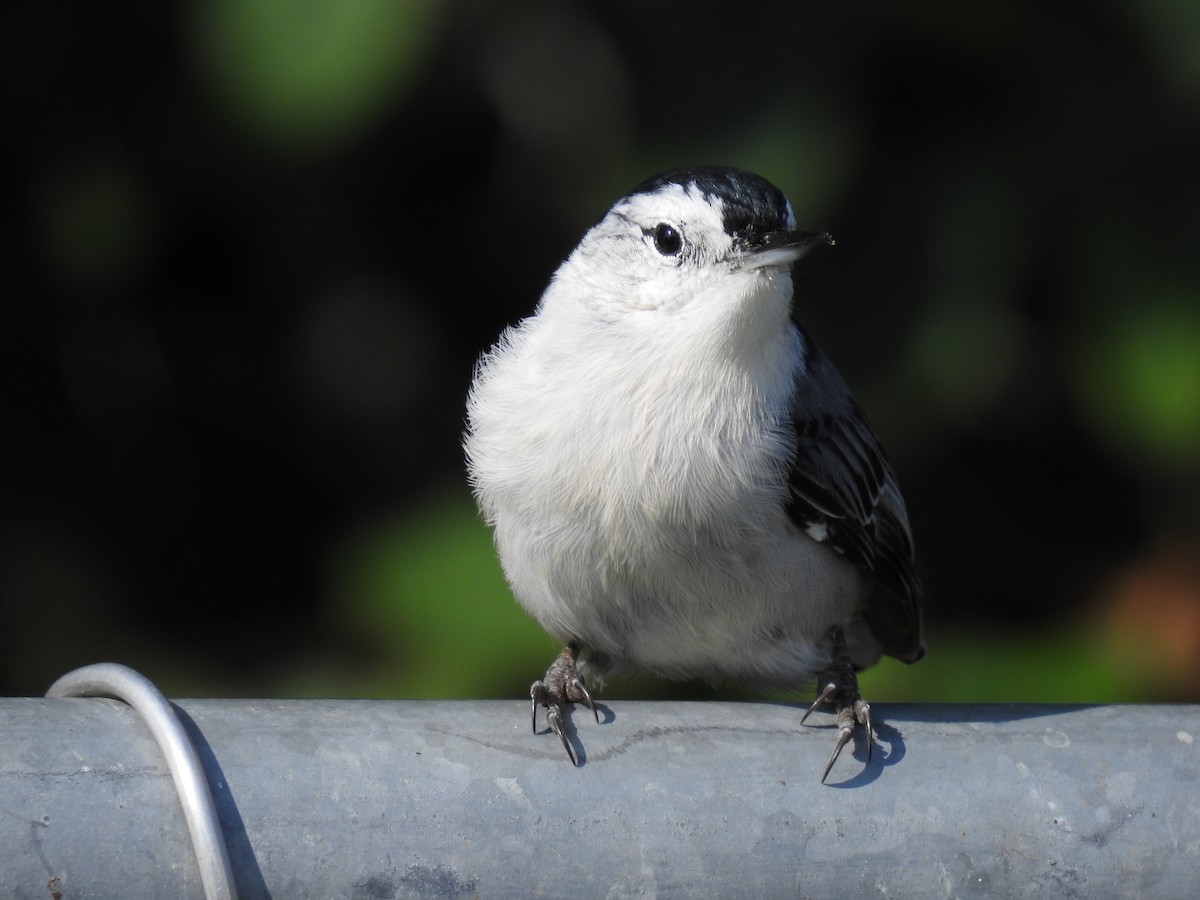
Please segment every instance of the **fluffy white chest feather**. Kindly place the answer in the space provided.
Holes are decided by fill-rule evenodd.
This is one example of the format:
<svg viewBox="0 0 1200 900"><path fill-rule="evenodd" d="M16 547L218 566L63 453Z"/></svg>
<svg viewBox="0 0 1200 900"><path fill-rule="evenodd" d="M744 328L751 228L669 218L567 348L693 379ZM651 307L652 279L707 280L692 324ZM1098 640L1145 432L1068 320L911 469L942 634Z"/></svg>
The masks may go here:
<svg viewBox="0 0 1200 900"><path fill-rule="evenodd" d="M511 331L482 363L469 404L471 426L466 447L475 491L494 533L502 564L516 597L552 636L586 645L600 670L632 670L677 677L697 676L793 685L827 660L818 643L831 626L846 619L866 586L860 574L837 554L808 538L790 522L785 509L792 434L787 415L796 367L804 365L800 334L786 322L755 338L745 352L716 333L711 347L698 348L656 328L639 329L636 315L612 329L574 328L571 320L544 312Z"/></svg>

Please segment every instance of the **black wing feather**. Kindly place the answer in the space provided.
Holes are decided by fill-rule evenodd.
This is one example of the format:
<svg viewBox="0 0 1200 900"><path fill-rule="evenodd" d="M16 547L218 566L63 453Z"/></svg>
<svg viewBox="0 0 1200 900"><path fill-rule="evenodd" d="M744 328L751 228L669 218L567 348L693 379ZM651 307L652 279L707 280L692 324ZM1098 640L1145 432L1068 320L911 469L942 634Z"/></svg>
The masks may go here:
<svg viewBox="0 0 1200 900"><path fill-rule="evenodd" d="M921 591L906 508L880 442L836 369L801 329L806 352L804 369L798 374L792 409L796 438L795 456L790 474L791 498L788 511L794 522L811 534L824 530L824 542L873 575L880 588L863 616L883 652L912 663L923 655L920 603Z"/></svg>

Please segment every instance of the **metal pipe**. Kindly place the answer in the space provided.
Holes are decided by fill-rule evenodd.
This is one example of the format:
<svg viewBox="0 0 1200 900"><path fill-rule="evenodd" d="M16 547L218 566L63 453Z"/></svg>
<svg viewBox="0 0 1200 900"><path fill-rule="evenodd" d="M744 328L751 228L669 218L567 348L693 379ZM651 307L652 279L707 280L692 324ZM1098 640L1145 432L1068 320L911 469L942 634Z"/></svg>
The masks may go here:
<svg viewBox="0 0 1200 900"><path fill-rule="evenodd" d="M1200 864L1200 706L874 705L879 743L869 764L861 739L845 752L823 788L818 775L832 743L831 715L802 728L800 706L771 702L599 702L601 725L578 713L568 731L582 765L572 768L557 737L530 733L527 702L179 700L174 705L207 773L241 897L558 896L581 898L643 894L709 896L1003 895L1183 897L1193 895ZM0 699L0 896L202 897L203 889L170 775L150 733L132 708L106 699Z"/></svg>

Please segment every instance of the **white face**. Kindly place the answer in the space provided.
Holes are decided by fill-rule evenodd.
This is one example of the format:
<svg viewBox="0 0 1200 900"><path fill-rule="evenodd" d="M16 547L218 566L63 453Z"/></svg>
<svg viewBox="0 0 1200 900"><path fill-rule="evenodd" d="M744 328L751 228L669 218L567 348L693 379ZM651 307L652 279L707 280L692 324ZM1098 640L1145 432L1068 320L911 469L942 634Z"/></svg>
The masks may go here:
<svg viewBox="0 0 1200 900"><path fill-rule="evenodd" d="M699 312L693 307L708 306L712 314L743 304L764 290L790 298L790 267L801 252L792 248L755 252L745 246L746 233L729 233L722 198L705 194L698 186L669 183L651 193L636 193L620 200L586 236L556 276L558 290L605 318L636 311L653 312L671 316ZM785 220L775 225L776 229L795 230L794 218L788 205Z"/></svg>

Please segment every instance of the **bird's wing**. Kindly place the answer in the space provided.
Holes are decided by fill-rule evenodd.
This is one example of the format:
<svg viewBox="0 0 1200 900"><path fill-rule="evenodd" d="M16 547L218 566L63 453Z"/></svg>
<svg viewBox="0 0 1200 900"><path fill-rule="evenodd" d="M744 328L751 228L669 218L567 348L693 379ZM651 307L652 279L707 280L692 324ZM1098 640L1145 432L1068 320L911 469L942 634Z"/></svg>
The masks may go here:
<svg viewBox="0 0 1200 900"><path fill-rule="evenodd" d="M792 406L796 439L794 460L791 467L789 515L811 538L823 542L870 573L883 590L877 591L863 618L885 653L912 663L923 655L920 603L921 587L915 568L913 543L905 505L879 440L837 370L802 330L805 348L804 367L798 374Z"/></svg>

